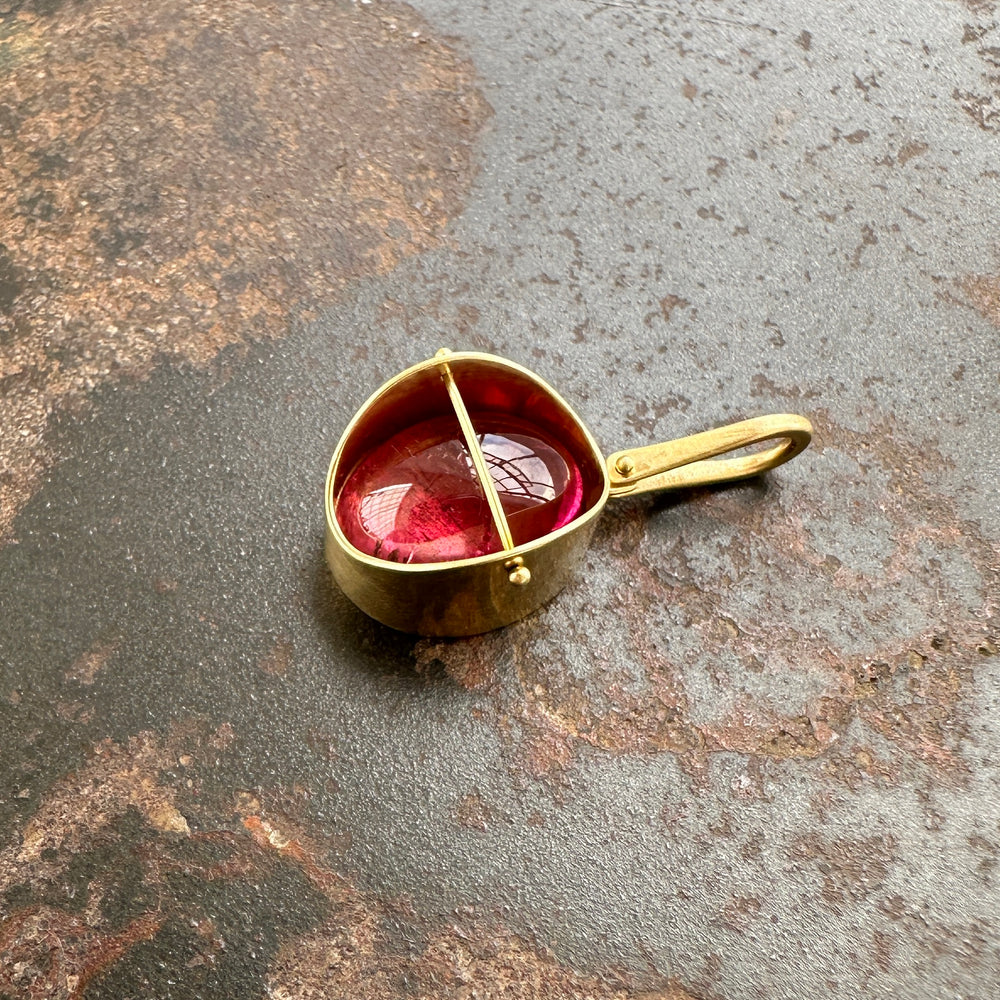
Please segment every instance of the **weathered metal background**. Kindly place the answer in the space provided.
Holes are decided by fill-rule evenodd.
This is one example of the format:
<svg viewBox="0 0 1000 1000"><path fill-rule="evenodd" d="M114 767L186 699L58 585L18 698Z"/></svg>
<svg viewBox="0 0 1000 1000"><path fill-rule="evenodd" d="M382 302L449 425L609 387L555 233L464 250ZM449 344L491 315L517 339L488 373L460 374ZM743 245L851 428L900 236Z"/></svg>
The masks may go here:
<svg viewBox="0 0 1000 1000"><path fill-rule="evenodd" d="M530 6L417 2L0 2L0 997L653 997L665 1000L873 996L995 998L1000 980L1000 724L1000 456L1000 13L986 0L878 4L563 0ZM573 402L609 452L773 409L806 413L819 433L808 453L758 483L609 507L580 580L539 615L488 637L449 642L408 639L369 622L333 589L322 559L322 479L341 428L372 387L442 345L493 350L533 367Z"/></svg>

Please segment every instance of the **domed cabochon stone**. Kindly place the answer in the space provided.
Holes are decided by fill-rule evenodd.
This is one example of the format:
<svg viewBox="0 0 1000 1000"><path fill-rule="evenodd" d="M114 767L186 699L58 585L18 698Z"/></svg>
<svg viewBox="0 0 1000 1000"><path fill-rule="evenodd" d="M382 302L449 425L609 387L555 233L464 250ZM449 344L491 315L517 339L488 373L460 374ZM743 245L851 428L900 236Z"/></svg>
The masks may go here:
<svg viewBox="0 0 1000 1000"><path fill-rule="evenodd" d="M384 396L376 397L355 423L335 490L336 518L348 542L362 553L398 563L446 562L501 552L503 547L488 502L438 369L430 368L390 386ZM453 372L503 508L515 546L537 539L572 522L601 494L602 478L578 420L538 385L518 371L476 359L472 364L453 363Z"/></svg>

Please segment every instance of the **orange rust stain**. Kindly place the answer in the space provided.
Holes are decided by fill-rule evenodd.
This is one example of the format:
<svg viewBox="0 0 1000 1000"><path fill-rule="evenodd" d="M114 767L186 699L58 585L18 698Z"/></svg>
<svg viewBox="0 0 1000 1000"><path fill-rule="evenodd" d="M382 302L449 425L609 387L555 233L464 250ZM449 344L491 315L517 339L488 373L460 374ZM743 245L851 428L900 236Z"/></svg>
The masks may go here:
<svg viewBox="0 0 1000 1000"><path fill-rule="evenodd" d="M976 93L955 87L952 92L952 98L957 101L968 117L982 130L994 134L1000 133L1000 78L997 74L997 47L990 33L996 30L996 20L989 24L983 22L994 17L997 4L992 0L959 0L980 21L976 24L964 24L961 45L975 44L975 50L983 64L980 76L980 92Z"/></svg>
<svg viewBox="0 0 1000 1000"><path fill-rule="evenodd" d="M589 996L593 1000L698 1000L676 981L664 979L659 989L644 992L630 975L617 970L601 970L600 974L584 975L563 965L549 952L533 945L496 923L483 923L470 914L458 916L455 922L430 932L417 955L386 948L382 928L386 916L411 917L404 905L379 901L357 890L324 863L313 839L252 814L242 821L257 845L295 861L332 904L330 916L317 930L284 943L270 969L267 994L281 1000L323 1000L380 998L392 994L403 976L418 995L463 998L482 995L483 991L517 1000ZM463 825L482 830L494 816L477 793L470 793L460 802L455 816ZM335 979L328 974L333 965L338 970Z"/></svg>
<svg viewBox="0 0 1000 1000"><path fill-rule="evenodd" d="M119 640L99 640L88 650L76 659L64 674L66 680L76 682L83 685L92 685L98 673L117 649Z"/></svg>
<svg viewBox="0 0 1000 1000"><path fill-rule="evenodd" d="M545 779L556 785L562 785L575 760L575 742L563 728L553 725L544 712L532 711L530 695L519 720L521 729L518 758L519 771L535 779Z"/></svg>
<svg viewBox="0 0 1000 1000"><path fill-rule="evenodd" d="M463 907L441 923L419 919L405 900L381 900L361 890L333 869L328 837L269 805L274 792L244 793L228 804L190 793L184 805L197 811L197 829L171 830L154 820L159 809L184 795L185 776L214 765L218 735L196 724L183 724L166 737L143 732L121 745L102 740L79 771L54 785L26 827L24 841L0 850L0 893L33 885L44 896L68 877L74 859L86 854L97 863L88 874L88 905L81 915L47 903L21 906L0 923L0 990L27 999L83 997L88 984L113 967L138 942L155 939L165 925L188 928L195 955L173 942L156 953L179 985L196 965L213 965L235 947L190 892L176 898L171 885L180 876L189 886L226 880L246 883L256 888L281 864L301 871L325 907L313 929L286 937L271 962L263 986L273 998L362 1000L396 995L405 980L416 995L459 998L500 994L518 1000L589 997L593 1000L695 1000L695 995L674 980L660 975L638 979L617 968L581 973L561 963L552 953ZM139 841L126 848L141 866L144 891L156 899L156 911L139 913L122 927L111 926L100 903L114 877L105 848L122 835L118 821L137 807L145 820ZM387 923L407 928L414 945L404 952L385 939ZM247 919L272 920L273 913L240 913ZM478 803L462 804L483 813Z"/></svg>
<svg viewBox="0 0 1000 1000"><path fill-rule="evenodd" d="M131 921L122 931L113 934L97 930L64 911L45 906L35 906L16 911L0 924L0 993L30 1000L77 999L83 997L89 983L117 961L136 943L153 939L162 925L162 919L150 913Z"/></svg>
<svg viewBox="0 0 1000 1000"><path fill-rule="evenodd" d="M968 303L990 322L1000 328L1000 275L975 275L963 279L958 282L958 287L961 293Z"/></svg>
<svg viewBox="0 0 1000 1000"><path fill-rule="evenodd" d="M288 819L274 822L257 815L251 815L243 819L244 828L249 832L255 843L266 849L272 850L298 864L317 889L337 900L354 899L356 894L352 887L346 881L316 860L319 849L315 843L300 831L291 829Z"/></svg>
<svg viewBox="0 0 1000 1000"><path fill-rule="evenodd" d="M873 939L873 949L876 963L883 973L889 973L892 963L892 957L896 942L893 936L884 932L875 930L872 935Z"/></svg>
<svg viewBox="0 0 1000 1000"><path fill-rule="evenodd" d="M444 225L458 212L475 170L470 149L490 109L474 86L473 73L406 4L257 3L247 0L197 4L166 0L136 5L114 0L81 0L43 16L27 5L3 24L4 64L0 92L0 540L56 455L46 432L53 411L75 409L100 383L145 375L163 357L204 364L223 347L284 334L292 317L334 300L348 281L393 269L402 258L439 244Z"/></svg>
<svg viewBox="0 0 1000 1000"><path fill-rule="evenodd" d="M292 640L287 636L280 636L273 644L268 652L260 661L258 665L263 672L278 677L286 677L293 662L294 646Z"/></svg>
<svg viewBox="0 0 1000 1000"><path fill-rule="evenodd" d="M718 921L725 926L739 933L744 933L758 916L763 908L760 898L749 896L747 897L733 897L727 904Z"/></svg>
<svg viewBox="0 0 1000 1000"><path fill-rule="evenodd" d="M268 983L269 995L279 1000L368 1000L398 993L397 984L406 983L413 995L464 1000L479 996L501 996L515 1000L558 1000L583 997L596 1000L697 1000L696 996L674 980L664 980L653 990L638 988L633 978L622 972L608 970L592 975L581 974L559 963L552 954L494 925L457 923L430 935L419 954L394 955L378 948L377 926L355 914L358 922L345 925L342 914L315 933L284 946L272 968ZM333 979L327 971L336 964L337 976Z"/></svg>
<svg viewBox="0 0 1000 1000"><path fill-rule="evenodd" d="M795 861L814 863L822 881L821 897L829 907L839 913L847 903L862 901L881 891L895 858L896 841L891 835L856 839L827 840L815 833L797 839L790 849L790 855Z"/></svg>
<svg viewBox="0 0 1000 1000"><path fill-rule="evenodd" d="M994 13L996 9L996 3L992 0L959 0L959 2L971 12L975 14L985 15L989 15Z"/></svg>
<svg viewBox="0 0 1000 1000"><path fill-rule="evenodd" d="M823 411L812 412L817 434L814 454L833 448L887 485L874 503L886 525L888 555L875 570L851 567L825 553L807 528L808 497L748 505L737 494L720 492L697 498L698 512L725 527L738 521L741 531L726 533L726 553L735 575L707 582L692 576L679 540L672 554L652 560L643 555L649 505L622 502L602 517L593 546L600 560L617 568L623 583L602 596L610 624L622 629L613 642L581 609L595 599L588 587L572 588L558 600L569 608L552 627L547 611L469 647L459 642L449 647L458 674L463 653L477 662L511 656L522 695L497 709L502 735L517 744L514 756L521 774L549 779L571 766L574 744L588 744L616 754L674 753L697 779L707 754L728 751L774 760L825 758L827 774L851 785L866 777L894 783L905 755L961 782L968 769L959 751L966 728L962 708L978 659L994 648L1000 624L1000 570L993 547L975 525L961 521L951 500L929 485L948 460L929 442L914 443L891 418L861 433L838 425ZM838 648L834 632L803 635L784 618L780 596L802 579L822 580L846 607L864 615L874 602L891 609L901 590L918 608L926 625L918 634L874 635L872 651L863 655ZM713 675L729 705L708 719L696 712L680 665L646 627L664 600L681 609L704 650L738 663ZM744 690L740 677L775 667L807 671L822 688L796 711L781 710ZM978 582L982 607L968 606L968 594L952 585L927 554L934 546L963 560ZM759 571L763 558L774 581L774 597L747 616L739 588ZM842 740L856 720L896 749L896 757L877 757L865 748L863 729Z"/></svg>
<svg viewBox="0 0 1000 1000"><path fill-rule="evenodd" d="M900 778L900 768L898 764L885 759L866 744L853 747L849 752L838 754L830 754L824 764L824 772L837 781L855 790L867 783L874 781L884 786L897 783ZM825 808L822 804L818 804L820 811Z"/></svg>
<svg viewBox="0 0 1000 1000"><path fill-rule="evenodd" d="M670 294L660 299L659 303L663 319L669 323L673 311L678 308L685 309L689 308L691 304L688 300L675 294Z"/></svg>
<svg viewBox="0 0 1000 1000"><path fill-rule="evenodd" d="M459 641L423 639L414 645L413 656L417 672L423 673L436 667L442 667L447 675L460 686L468 690L483 690L493 685L497 679L496 662L493 648L479 636Z"/></svg>
<svg viewBox="0 0 1000 1000"><path fill-rule="evenodd" d="M176 805L176 791L159 783L158 776L163 769L171 767L176 761L170 742L165 742L150 733L141 733L122 745L106 739L94 747L86 764L60 781L51 789L42 805L25 827L16 856L18 863L31 863L39 860L47 849L74 851L130 808L136 809L152 827L165 833L189 833L187 821Z"/></svg>
<svg viewBox="0 0 1000 1000"><path fill-rule="evenodd" d="M478 791L473 791L462 797L455 809L455 818L458 824L466 829L482 832L486 832L490 825L494 820L494 812L484 800Z"/></svg>
<svg viewBox="0 0 1000 1000"><path fill-rule="evenodd" d="M921 141L914 140L903 145L898 152L898 161L900 165L904 165L912 159L924 155L930 148L928 144Z"/></svg>
<svg viewBox="0 0 1000 1000"><path fill-rule="evenodd" d="M26 905L8 914L0 924L0 994L30 998L82 998L89 983L115 964L138 942L154 939L166 921L176 918L185 905L173 902L163 877L170 872L205 880L243 878L259 873L267 856L256 852L249 837L234 838L228 831L210 830L193 833L175 803L187 789L177 775L194 773L217 737L196 725L182 725L165 738L144 731L120 745L105 739L92 748L85 764L50 788L17 838L0 850L0 897L29 890L41 898L74 898L84 909L71 911L47 903ZM120 838L122 821L128 813L139 813L145 833L127 852L141 864L144 890L157 897L157 908L132 917L122 926L107 916L103 905L120 872L95 865L89 870L83 895L72 871L75 862L88 856L101 859ZM214 843L231 855L213 864L173 855L176 845L184 843Z"/></svg>

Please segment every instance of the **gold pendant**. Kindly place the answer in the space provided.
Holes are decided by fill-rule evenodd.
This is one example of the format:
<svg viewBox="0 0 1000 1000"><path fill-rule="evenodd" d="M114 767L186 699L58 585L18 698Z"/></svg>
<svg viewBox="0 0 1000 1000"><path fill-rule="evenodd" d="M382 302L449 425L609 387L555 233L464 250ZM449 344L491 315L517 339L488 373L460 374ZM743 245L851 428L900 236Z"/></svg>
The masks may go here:
<svg viewBox="0 0 1000 1000"><path fill-rule="evenodd" d="M598 517L610 497L728 482L756 475L792 459L810 443L812 428L807 418L790 414L765 415L664 443L617 452L605 459L589 431L566 401L535 373L492 354L441 351L386 382L366 401L345 430L332 459L325 487L326 555L334 577L347 596L369 616L395 629L427 636L463 636L485 632L515 622L553 598L573 577L584 555ZM719 460L716 456L777 439L779 443L749 454Z"/></svg>

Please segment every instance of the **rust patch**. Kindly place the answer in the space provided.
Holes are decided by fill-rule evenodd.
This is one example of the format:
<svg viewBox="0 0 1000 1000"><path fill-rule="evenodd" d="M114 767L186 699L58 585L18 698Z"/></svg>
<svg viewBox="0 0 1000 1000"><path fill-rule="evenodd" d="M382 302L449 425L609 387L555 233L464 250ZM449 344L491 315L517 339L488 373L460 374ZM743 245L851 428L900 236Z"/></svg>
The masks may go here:
<svg viewBox="0 0 1000 1000"><path fill-rule="evenodd" d="M793 860L813 862L822 877L821 895L826 904L840 913L845 904L863 901L882 889L889 874L897 842L891 836L854 839L826 840L815 834L797 839L789 851Z"/></svg>
<svg viewBox="0 0 1000 1000"><path fill-rule="evenodd" d="M875 960L880 970L884 973L888 973L891 968L895 941L892 936L884 932L878 931L873 931L873 948Z"/></svg>
<svg viewBox="0 0 1000 1000"><path fill-rule="evenodd" d="M93 684L98 673L117 649L119 640L99 640L87 651L76 659L64 675L66 680L89 686Z"/></svg>
<svg viewBox="0 0 1000 1000"><path fill-rule="evenodd" d="M31 998L80 997L89 983L117 961L138 942L152 939L163 925L163 914L154 908L135 914L121 926L102 912L110 872L103 872L88 880L85 891L74 885L74 861L119 839L117 824L126 813L135 812L155 836L169 838L191 836L189 825L176 805L177 790L160 782L161 771L178 766L179 734L165 741L145 732L120 745L106 739L93 747L85 764L52 788L15 843L0 851L0 900L21 899L30 885L36 899L7 912L0 924L0 991ZM61 907L37 900L63 899Z"/></svg>
<svg viewBox="0 0 1000 1000"><path fill-rule="evenodd" d="M897 155L899 164L903 166L912 159L924 155L930 148L927 143L915 140L902 145Z"/></svg>
<svg viewBox="0 0 1000 1000"><path fill-rule="evenodd" d="M962 279L957 283L960 292L968 304L978 311L981 315L994 325L1000 328L1000 275L975 275Z"/></svg>
<svg viewBox="0 0 1000 1000"><path fill-rule="evenodd" d="M678 308L683 309L687 309L691 307L690 301L680 296L671 293L662 298L659 303L662 316L665 321L669 323L673 311Z"/></svg>
<svg viewBox="0 0 1000 1000"><path fill-rule="evenodd" d="M0 989L3 995L22 997L26 1000L76 999L83 997L87 986L138 942L152 939L161 928L161 921L154 915L139 917L118 933L102 933L68 912L45 906L34 906L17 911L0 925Z"/></svg>
<svg viewBox="0 0 1000 1000"><path fill-rule="evenodd" d="M513 1000L536 1000L585 997L592 1000L699 1000L697 996L675 981L665 981L655 990L642 989L626 973L609 971L599 975L582 975L562 965L548 952L492 924L477 921L457 923L429 935L417 956L387 954L380 945L377 922L355 910L353 921L345 925L343 912L313 935L288 945L274 962L268 984L269 995L279 1000L365 1000L394 995L432 996L441 1000L470 1000L474 997L499 996ZM328 970L336 966L337 977L332 979Z"/></svg>
<svg viewBox="0 0 1000 1000"><path fill-rule="evenodd" d="M1000 49L993 34L997 29L995 14L996 6L993 0L962 0L965 7L976 17L990 20L986 23L964 24L961 44L975 44L977 54L983 62L983 71L981 75L982 90L978 93L957 88L953 89L952 96L969 118L982 130L994 134L1000 134Z"/></svg>
<svg viewBox="0 0 1000 1000"><path fill-rule="evenodd" d="M662 418L673 411L687 412L691 405L690 399L680 394L671 394L651 404L645 400L639 400L626 415L626 424L637 432L640 437L654 434L658 423Z"/></svg>
<svg viewBox="0 0 1000 1000"><path fill-rule="evenodd" d="M175 791L160 784L157 779L160 771L174 763L169 751L161 742L147 734L142 734L122 746L106 739L93 748L88 763L78 771L68 776L53 790L25 828L16 858L19 863L38 862L47 851L59 849L74 853L80 851L88 840L98 834L129 808L135 808L153 829L163 832L189 833L187 821L177 808Z"/></svg>
<svg viewBox="0 0 1000 1000"><path fill-rule="evenodd" d="M797 386L787 389L778 385L772 380L762 373L757 373L750 379L750 396L757 398L777 397L787 401L812 400L823 396L823 391L815 389L803 389ZM830 389L837 388L831 385ZM765 326L770 325L765 321Z"/></svg>
<svg viewBox="0 0 1000 1000"><path fill-rule="evenodd" d="M545 779L555 787L566 784L566 776L575 761L574 739L565 729L555 725L543 711L534 711L530 701L526 701L519 715L520 739L518 757L519 772L533 779Z"/></svg>
<svg viewBox="0 0 1000 1000"><path fill-rule="evenodd" d="M592 548L593 567L542 613L469 646L457 641L448 648L457 673L463 654L475 663L512 655L518 692L497 694L500 734L513 744L512 768L517 776L561 782L574 762L575 746L586 744L617 754L675 753L697 779L709 754L735 751L757 760L823 759L827 775L852 787L864 780L894 783L905 760L916 760L959 783L968 770L960 751L968 730L961 708L980 659L993 651L1000 628L1000 568L994 546L929 484L948 461L930 442L913 442L892 418L861 433L836 424L825 412L813 412L816 457L830 449L834 466L850 465L825 486L807 487L793 498L775 494L757 503L737 491L704 492L687 498L683 522L702 538L719 538L710 551L724 568L706 572L690 561L683 534L652 548L653 500L619 501L602 516ZM825 496L815 490L839 491L838 515L878 533L877 556L854 563L834 556L839 533L825 540ZM835 593L840 622L815 623L807 612L790 618L785 602L805 588L818 599ZM766 693L770 685L780 686L783 674L802 682L799 708L777 705ZM900 610L920 627L891 627ZM699 693L691 692L691 670L701 673ZM876 736L887 742L877 753L870 747ZM751 679L766 672L774 681ZM716 693L706 702L705 684Z"/></svg>
<svg viewBox="0 0 1000 1000"><path fill-rule="evenodd" d="M995 0L959 0L960 3L973 14L988 16L993 14L996 9L996 5ZM970 26L966 26L967 32Z"/></svg>
<svg viewBox="0 0 1000 1000"><path fill-rule="evenodd" d="M762 901L756 897L750 896L746 897L732 897L726 906L719 920L724 926L741 934L746 933L752 923L760 914L762 907Z"/></svg>
<svg viewBox="0 0 1000 1000"><path fill-rule="evenodd" d="M417 995L456 999L501 994L515 999L588 997L598 1000L696 1000L696 995L664 975L637 977L616 968L582 974L560 963L553 954L472 907L459 908L445 922L419 918L405 900L381 900L359 889L335 870L336 840L299 817L308 789L227 793L202 787L221 747L234 746L233 734L192 724L181 725L165 737L143 732L124 743L98 742L80 769L53 785L18 840L0 851L0 990L24 998L78 998L101 977L112 974L138 943L151 941L156 967L168 981L197 993L205 976L229 962L219 975L231 991L299 1000ZM459 819L479 828L493 813L475 792L458 804ZM309 927L290 925L287 911L303 896L310 896ZM267 963L247 973L277 923L284 925ZM132 867L139 878L123 884L120 871ZM243 885L249 894L228 897L226 887Z"/></svg>
<svg viewBox="0 0 1000 1000"><path fill-rule="evenodd" d="M850 257L851 266L856 269L860 267L862 256L867 248L878 244L878 238L874 230L870 224L866 223L861 226L861 241L855 248Z"/></svg>
<svg viewBox="0 0 1000 1000"><path fill-rule="evenodd" d="M483 799L478 791L473 791L462 797L455 810L455 817L458 824L466 829L482 832L486 832L489 826L495 819L494 811Z"/></svg>
<svg viewBox="0 0 1000 1000"><path fill-rule="evenodd" d="M847 751L828 755L825 761L824 770L830 777L854 790L867 782L874 782L880 785L895 785L900 779L900 767L898 763L888 761L874 751L870 745L862 743ZM825 801L813 801L814 808L823 818L826 814L828 805Z"/></svg>
<svg viewBox="0 0 1000 1000"><path fill-rule="evenodd" d="M307 845L253 816L245 823L258 843L300 863L315 886L331 901L330 917L312 933L286 943L269 970L267 994L281 1000L334 1000L341 997L361 1000L403 993L455 999L498 994L515 999L588 996L596 1000L624 1000L632 996L649 1000L698 1000L674 980L662 980L652 992L642 991L635 979L622 971L606 971L599 975L582 975L560 964L551 953L513 934L494 921L483 919L472 906L458 910L452 923L420 933L414 916L405 903L382 903L362 893L328 869ZM388 942L383 928L389 918L407 923L423 940L400 954ZM328 971L335 967L338 973L333 979Z"/></svg>
<svg viewBox="0 0 1000 1000"><path fill-rule="evenodd" d="M227 0L203 6L168 0L139 5L85 0L42 15L28 3L0 23L0 361L0 540L55 455L45 433L53 410L77 406L96 385L125 376L143 377L162 356L203 364L225 346L283 334L292 316L334 299L347 281L391 270L404 257L438 244L445 223L457 213L474 171L471 145L490 110L474 86L472 68L432 35L426 23L407 5Z"/></svg>
<svg viewBox="0 0 1000 1000"><path fill-rule="evenodd" d="M278 677L286 677L293 662L294 646L290 637L284 635L276 639L268 652L259 663L260 669L265 673Z"/></svg>
<svg viewBox="0 0 1000 1000"><path fill-rule="evenodd" d="M460 641L423 639L417 642L413 651L415 669L419 673L425 673L442 668L450 678L466 690L482 690L493 686L497 679L496 652L484 638L479 636Z"/></svg>

